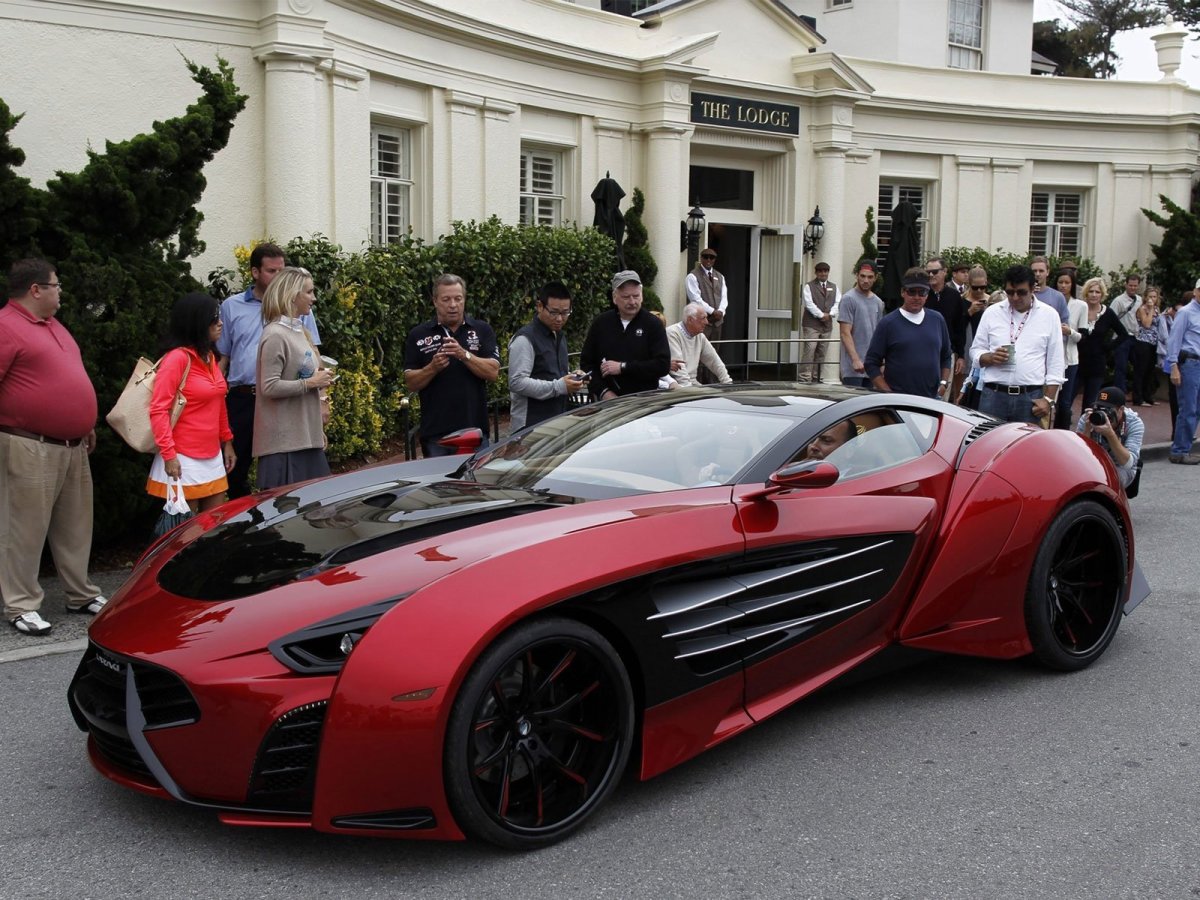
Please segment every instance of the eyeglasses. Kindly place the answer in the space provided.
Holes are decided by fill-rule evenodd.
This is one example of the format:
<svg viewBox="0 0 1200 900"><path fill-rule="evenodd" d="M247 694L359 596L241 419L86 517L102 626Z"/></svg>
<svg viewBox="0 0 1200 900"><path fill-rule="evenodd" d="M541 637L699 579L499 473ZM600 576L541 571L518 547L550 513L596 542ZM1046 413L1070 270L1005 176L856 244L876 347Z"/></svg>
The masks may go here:
<svg viewBox="0 0 1200 900"><path fill-rule="evenodd" d="M219 314L217 314L212 317L210 321L210 325L215 325L220 323L221 319Z"/></svg>
<svg viewBox="0 0 1200 900"><path fill-rule="evenodd" d="M572 313L571 309L563 310L559 310L551 309L547 307L543 307L546 313L551 317L565 319L570 317Z"/></svg>
<svg viewBox="0 0 1200 900"><path fill-rule="evenodd" d="M1031 291L1027 289L1019 290L1006 287L1004 290L1005 294L1010 297L1030 297Z"/></svg>
<svg viewBox="0 0 1200 900"><path fill-rule="evenodd" d="M927 296L929 292L928 288L922 287L902 287L902 293L909 294L916 296Z"/></svg>
<svg viewBox="0 0 1200 900"><path fill-rule="evenodd" d="M986 284L982 285L970 285L968 290L975 291L986 291L988 286Z"/></svg>
<svg viewBox="0 0 1200 900"><path fill-rule="evenodd" d="M62 290L63 286L63 281L51 283L46 283L38 282L34 284L44 288L51 289L51 288L55 289Z"/></svg>
<svg viewBox="0 0 1200 900"><path fill-rule="evenodd" d="M926 272L927 275L932 276L939 274L945 270L941 268L934 268L932 269L927 269Z"/></svg>

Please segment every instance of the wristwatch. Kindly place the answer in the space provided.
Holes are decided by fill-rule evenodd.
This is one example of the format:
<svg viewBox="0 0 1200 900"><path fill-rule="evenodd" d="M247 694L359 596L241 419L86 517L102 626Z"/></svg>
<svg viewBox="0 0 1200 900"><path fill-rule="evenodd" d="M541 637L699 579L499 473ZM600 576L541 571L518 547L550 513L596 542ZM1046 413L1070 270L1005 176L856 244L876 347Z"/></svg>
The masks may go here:
<svg viewBox="0 0 1200 900"><path fill-rule="evenodd" d="M472 359L472 355L469 350L464 350L464 361L468 361Z"/></svg>
<svg viewBox="0 0 1200 900"><path fill-rule="evenodd" d="M938 382L939 386L946 386L948 385L948 381L946 380L941 380Z"/></svg>

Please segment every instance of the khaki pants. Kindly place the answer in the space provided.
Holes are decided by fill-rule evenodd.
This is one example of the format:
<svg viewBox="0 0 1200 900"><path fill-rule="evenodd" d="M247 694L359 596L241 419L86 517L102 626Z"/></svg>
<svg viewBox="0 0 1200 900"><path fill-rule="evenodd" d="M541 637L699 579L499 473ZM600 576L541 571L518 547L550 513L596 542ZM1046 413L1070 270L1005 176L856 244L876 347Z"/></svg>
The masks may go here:
<svg viewBox="0 0 1200 900"><path fill-rule="evenodd" d="M828 343L831 333L829 329L822 329L805 325L802 329L802 336L805 340L801 345L801 363L798 372L798 380L803 383L817 382L821 380L821 370L825 360Z"/></svg>
<svg viewBox="0 0 1200 900"><path fill-rule="evenodd" d="M40 610L44 595L37 578L44 544L48 541L57 571L65 587L68 607L81 608L101 593L99 588L87 577L92 538L93 488L86 446L82 444L68 447L0 433L0 532L0 593L4 600L4 615L10 621L27 612Z"/></svg>

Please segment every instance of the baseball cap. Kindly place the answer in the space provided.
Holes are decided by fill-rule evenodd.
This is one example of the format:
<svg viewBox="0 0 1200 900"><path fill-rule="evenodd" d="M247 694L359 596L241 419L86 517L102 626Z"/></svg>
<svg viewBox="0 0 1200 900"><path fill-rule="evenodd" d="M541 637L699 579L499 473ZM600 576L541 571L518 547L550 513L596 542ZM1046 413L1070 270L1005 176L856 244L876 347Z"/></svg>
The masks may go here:
<svg viewBox="0 0 1200 900"><path fill-rule="evenodd" d="M1126 396L1124 391L1118 387L1114 386L1108 386L1102 388L1097 396L1096 406L1108 406L1114 408L1124 407L1126 401Z"/></svg>
<svg viewBox="0 0 1200 900"><path fill-rule="evenodd" d="M923 270L904 275L902 283L902 287L920 287L929 288L929 279Z"/></svg>
<svg viewBox="0 0 1200 900"><path fill-rule="evenodd" d="M612 279L612 289L615 291L623 285L630 282L634 282L640 285L642 284L640 277L636 271L630 270L622 270L614 275Z"/></svg>

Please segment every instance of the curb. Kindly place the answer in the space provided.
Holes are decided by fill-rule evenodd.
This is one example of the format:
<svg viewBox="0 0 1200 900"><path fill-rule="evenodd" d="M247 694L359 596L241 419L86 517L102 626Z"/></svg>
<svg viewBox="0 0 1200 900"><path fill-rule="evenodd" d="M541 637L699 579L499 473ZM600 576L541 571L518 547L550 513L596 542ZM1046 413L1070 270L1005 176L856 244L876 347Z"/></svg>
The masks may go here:
<svg viewBox="0 0 1200 900"><path fill-rule="evenodd" d="M0 664L15 662L33 658L68 653L80 652L86 649L88 642L86 638L76 640L47 643L40 643L35 646L24 647L0 653Z"/></svg>

